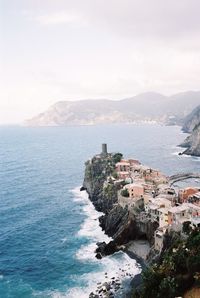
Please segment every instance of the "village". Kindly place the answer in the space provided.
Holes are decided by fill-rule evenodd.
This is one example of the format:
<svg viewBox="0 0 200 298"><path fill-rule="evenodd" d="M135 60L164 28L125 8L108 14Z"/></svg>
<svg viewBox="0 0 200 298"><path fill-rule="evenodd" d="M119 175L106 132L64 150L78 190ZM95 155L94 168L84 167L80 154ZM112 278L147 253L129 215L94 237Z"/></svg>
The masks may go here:
<svg viewBox="0 0 200 298"><path fill-rule="evenodd" d="M158 227L154 235L154 249L160 252L162 249L164 236L166 232L172 230L183 233L183 228L184 224L188 224L191 228L200 227L200 187L195 187L175 188L169 178L159 171L143 165L137 160L131 159L121 159L116 165L114 174L108 177L104 186L111 182L118 186L118 202L123 208L127 207L130 213L132 212L136 218L143 222L151 220L153 222L157 222Z"/></svg>

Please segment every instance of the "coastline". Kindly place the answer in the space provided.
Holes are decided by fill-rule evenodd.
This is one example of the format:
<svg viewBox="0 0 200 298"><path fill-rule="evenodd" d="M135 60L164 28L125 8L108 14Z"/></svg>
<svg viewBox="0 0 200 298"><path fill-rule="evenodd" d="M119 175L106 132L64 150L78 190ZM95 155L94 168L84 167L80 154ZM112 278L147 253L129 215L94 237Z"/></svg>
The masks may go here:
<svg viewBox="0 0 200 298"><path fill-rule="evenodd" d="M111 255L98 260L95 256L95 250L97 247L96 243L101 240L108 242L113 239L108 237L102 229L99 223L99 217L103 214L98 212L89 197L87 191L80 191L80 188L76 188L74 193L76 197L77 202L84 200L83 210L86 215L85 219L78 234L81 237L87 237L91 240L86 246L82 246L75 256L83 262L91 262L98 265L97 271L92 272L83 278L87 283L86 288L80 289L77 291L70 291L67 297L72 297L77 298L76 294L80 293L81 296L83 290L83 297L103 297L115 297L119 298L126 297L131 290L132 286L132 280L140 274L142 266L136 258L132 257L132 258L124 251L119 251ZM109 294L111 296L105 296Z"/></svg>
<svg viewBox="0 0 200 298"><path fill-rule="evenodd" d="M105 281L97 282L96 286L96 290L91 291L88 298L104 298L108 297L112 298L116 297L131 298L131 292L133 289L137 289L141 286L142 280L141 276L143 270L147 268L146 258L148 254L147 249L144 252L144 247L149 246L148 241L146 240L134 240L126 244L123 249L121 249L117 252L113 253L112 255L116 254L120 252L125 253L128 257L136 262L136 267L139 267L140 272L133 275L130 272L131 265L127 263L126 269L118 268L121 272L121 277L113 272L112 277L110 277L108 273L104 272ZM98 212L95 207L91 200L90 200L88 192L81 186L80 191L86 191L87 195L88 195L88 199L92 204L97 212ZM129 278L130 280L128 283L129 285L124 286L124 278ZM98 217L98 223L99 227L103 233L107 236L107 235L103 230L101 226ZM108 256L104 256L103 258L110 257ZM98 248L97 242L96 247ZM148 251L149 253L149 248ZM95 255L95 250L94 253Z"/></svg>
<svg viewBox="0 0 200 298"><path fill-rule="evenodd" d="M123 296L118 295L117 291L123 289L122 282L113 276L111 282L107 282L98 286L96 292L91 292L89 298L108 297L131 297L130 295L137 296L139 292L147 291L146 296L149 290L143 289L143 281L141 272L147 268L147 272L152 261L159 258L163 251L170 247L169 243L173 243L173 234L178 231L171 231L171 223L173 219L170 213L186 207L186 220L188 220L190 214L195 214L190 212L190 208L197 209L198 207L187 205L181 206L181 192L177 194L172 187L173 181L187 179L196 175L189 173L184 173L167 176L160 171L141 164L139 160L131 159L123 159L123 154L119 153L107 153L107 144L102 144L102 152L89 159L85 164L85 173L83 185L80 190L86 190L89 198L95 209L103 214L99 219L99 225L108 237L112 239L109 243L103 242L96 243L97 247L96 251L96 258L101 260L105 257L121 251L127 254L129 258L134 259L137 263L140 269L140 273L133 276L126 270L122 270L122 278L126 276L132 277L129 289ZM198 193L198 188L193 190Z"/></svg>
<svg viewBox="0 0 200 298"><path fill-rule="evenodd" d="M136 260L140 265L143 271L147 266L147 262L146 262L148 255L150 251L150 246L148 241L146 240L133 240L135 241L130 241L126 246L124 252L131 258Z"/></svg>

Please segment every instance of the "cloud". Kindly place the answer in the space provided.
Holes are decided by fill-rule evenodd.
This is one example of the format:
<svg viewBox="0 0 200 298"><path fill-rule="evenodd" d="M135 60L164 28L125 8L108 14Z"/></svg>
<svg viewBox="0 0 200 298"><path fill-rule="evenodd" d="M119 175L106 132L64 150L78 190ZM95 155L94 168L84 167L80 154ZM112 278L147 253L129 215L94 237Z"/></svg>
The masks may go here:
<svg viewBox="0 0 200 298"><path fill-rule="evenodd" d="M185 36L197 36L200 32L200 17L199 19L200 4L200 0L170 0L166 1L162 0L122 0L114 0L106 1L104 0L100 1L87 1L88 4L85 9L94 23L100 22L102 26L112 29L116 34L126 36L130 38L145 39L157 38L158 39L173 39L177 38L179 39Z"/></svg>
<svg viewBox="0 0 200 298"><path fill-rule="evenodd" d="M76 12L77 13L66 11L61 11L57 12L53 12L53 13L34 15L36 16L31 17L31 19L45 26L52 25L72 24L86 24L86 21L81 14Z"/></svg>
<svg viewBox="0 0 200 298"><path fill-rule="evenodd" d="M170 0L166 1L162 0L92 0L75 0L71 1L67 0L48 1L44 0L39 7L44 13L39 13L37 5L33 6L36 14L34 18L36 21L43 25L70 24L89 22L94 27L98 27L105 30L114 32L117 35L119 35L133 39L141 40L154 38L160 40L172 40L191 37L196 38L200 31L200 17L199 19L200 4L200 0Z"/></svg>

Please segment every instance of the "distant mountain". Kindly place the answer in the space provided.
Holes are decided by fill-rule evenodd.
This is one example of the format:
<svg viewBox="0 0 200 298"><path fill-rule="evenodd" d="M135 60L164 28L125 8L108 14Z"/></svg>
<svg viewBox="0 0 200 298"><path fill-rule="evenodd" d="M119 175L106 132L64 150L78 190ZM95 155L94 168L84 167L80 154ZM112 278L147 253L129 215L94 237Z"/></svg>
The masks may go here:
<svg viewBox="0 0 200 298"><path fill-rule="evenodd" d="M118 101L102 99L98 100L61 101L56 103L43 113L42 113L31 119L27 120L25 124L29 126L56 126L79 125L89 125L107 123L127 123L145 121L154 121L169 124L174 124L181 123L185 116L191 112L200 102L200 92L191 92L180 93L169 97L153 92L140 94L136 96Z"/></svg>
<svg viewBox="0 0 200 298"><path fill-rule="evenodd" d="M200 156L200 105L192 111L186 118L183 126L183 130L187 132L191 132L190 137L189 135L181 145L182 147L186 147L187 149L182 153L184 154L198 156Z"/></svg>

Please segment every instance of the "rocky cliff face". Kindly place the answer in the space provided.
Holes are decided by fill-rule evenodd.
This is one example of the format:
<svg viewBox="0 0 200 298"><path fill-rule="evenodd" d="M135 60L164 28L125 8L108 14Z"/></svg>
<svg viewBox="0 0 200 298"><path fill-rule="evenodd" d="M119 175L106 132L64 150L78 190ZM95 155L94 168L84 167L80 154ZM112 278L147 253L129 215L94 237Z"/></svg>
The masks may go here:
<svg viewBox="0 0 200 298"><path fill-rule="evenodd" d="M112 184L111 184L104 188L104 183L109 175L113 173L115 165L112 155L107 155L106 157L100 156L101 157L94 156L91 160L86 162L85 167L85 174L84 178L83 187L87 190L90 199L93 203L95 207L98 211L104 212L106 214L113 208L113 204L117 202L117 188Z"/></svg>
<svg viewBox="0 0 200 298"><path fill-rule="evenodd" d="M200 105L198 106L186 117L184 121L183 128L182 128L184 132L191 133L194 129L200 122Z"/></svg>
<svg viewBox="0 0 200 298"><path fill-rule="evenodd" d="M187 149L182 153L184 154L196 156L200 156L200 122L193 130L190 136L186 138L186 139L182 145L182 147L187 147Z"/></svg>
<svg viewBox="0 0 200 298"><path fill-rule="evenodd" d="M200 156L200 106L198 106L190 115L186 117L185 123L183 127L183 130L186 132L191 132L191 135L187 137L183 143L182 142L181 147L183 147L188 148L182 153L184 154L196 156Z"/></svg>

